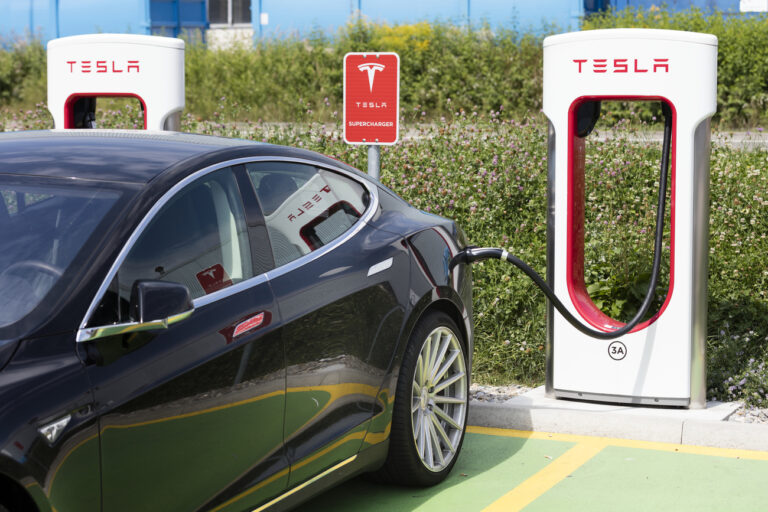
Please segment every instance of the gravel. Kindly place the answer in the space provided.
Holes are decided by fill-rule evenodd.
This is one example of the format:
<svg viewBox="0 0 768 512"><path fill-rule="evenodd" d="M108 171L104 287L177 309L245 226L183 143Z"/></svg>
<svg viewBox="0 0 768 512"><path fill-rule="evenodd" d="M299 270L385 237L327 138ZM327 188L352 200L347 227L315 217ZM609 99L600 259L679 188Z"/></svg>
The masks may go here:
<svg viewBox="0 0 768 512"><path fill-rule="evenodd" d="M730 421L744 423L751 423L768 424L768 409L764 409L742 405L740 409L738 410L727 419Z"/></svg>
<svg viewBox="0 0 768 512"><path fill-rule="evenodd" d="M473 383L470 388L470 400L481 402L486 402L503 403L518 395L526 393L532 390L532 388L520 385L497 386L485 385ZM747 423L768 424L768 408L764 409L742 405L739 409L727 419L729 421Z"/></svg>
<svg viewBox="0 0 768 512"><path fill-rule="evenodd" d="M492 402L503 403L515 396L531 391L533 388L515 384L507 386L498 386L482 385L474 382L470 387L470 399L482 402Z"/></svg>

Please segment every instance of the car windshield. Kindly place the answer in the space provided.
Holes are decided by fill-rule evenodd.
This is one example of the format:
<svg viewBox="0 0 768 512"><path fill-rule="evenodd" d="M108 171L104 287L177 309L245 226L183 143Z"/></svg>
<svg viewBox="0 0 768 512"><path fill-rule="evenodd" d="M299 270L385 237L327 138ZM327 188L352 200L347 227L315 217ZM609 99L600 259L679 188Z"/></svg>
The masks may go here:
<svg viewBox="0 0 768 512"><path fill-rule="evenodd" d="M90 184L67 183L37 178L22 178L8 175L0 177L0 328L15 323L34 310L44 299L53 286L62 279L78 253L119 197L121 193Z"/></svg>

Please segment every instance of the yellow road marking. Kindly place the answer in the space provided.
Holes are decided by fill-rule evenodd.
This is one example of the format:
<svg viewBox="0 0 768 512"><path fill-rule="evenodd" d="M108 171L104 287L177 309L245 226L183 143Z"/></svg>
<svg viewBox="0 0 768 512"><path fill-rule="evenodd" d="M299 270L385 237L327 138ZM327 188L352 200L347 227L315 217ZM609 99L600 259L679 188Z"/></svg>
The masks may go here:
<svg viewBox="0 0 768 512"><path fill-rule="evenodd" d="M588 442L582 442L575 445L544 468L487 507L483 512L516 512L521 510L553 487L601 451L608 444L598 438L593 438Z"/></svg>
<svg viewBox="0 0 768 512"><path fill-rule="evenodd" d="M468 426L466 431L470 433L482 434L509 437L533 439L552 440L577 443L596 439L596 436L590 436L552 433L544 432L527 431L511 429L498 428L474 426Z"/></svg>
<svg viewBox="0 0 768 512"><path fill-rule="evenodd" d="M592 436L524 431L508 429L468 426L466 432L481 434L521 438L570 442L580 443L600 440L611 446L662 451L740 459L759 460L768 461L768 452L762 451L711 447L670 443L610 438L604 438Z"/></svg>

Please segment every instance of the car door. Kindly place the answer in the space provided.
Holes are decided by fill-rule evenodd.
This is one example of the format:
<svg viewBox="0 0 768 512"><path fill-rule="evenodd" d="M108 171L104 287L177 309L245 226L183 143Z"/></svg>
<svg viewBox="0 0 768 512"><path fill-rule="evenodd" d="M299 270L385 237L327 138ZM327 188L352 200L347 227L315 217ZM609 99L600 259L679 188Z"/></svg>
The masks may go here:
<svg viewBox="0 0 768 512"><path fill-rule="evenodd" d="M277 267L268 273L284 322L283 336L286 352L287 381L285 443L291 466L290 486L297 485L327 468L356 454L367 431L369 420L389 403L386 391L383 400L379 395L389 367L404 315L403 303L407 302L409 265L406 251L400 236L375 229L364 222L374 213L375 189L348 174L294 161L248 163L247 169L261 204Z"/></svg>
<svg viewBox="0 0 768 512"><path fill-rule="evenodd" d="M115 274L83 333L91 355L87 371L94 387L100 424L104 511L237 510L274 497L286 488L289 469L283 446L285 367L279 312L265 273L273 264L254 255L259 249L245 212L236 175L245 171L238 166L202 171L180 183L155 206L121 253ZM133 284L144 279L181 283L189 289L195 310L188 318L162 329L115 334L87 340L103 325L136 325L130 306Z"/></svg>

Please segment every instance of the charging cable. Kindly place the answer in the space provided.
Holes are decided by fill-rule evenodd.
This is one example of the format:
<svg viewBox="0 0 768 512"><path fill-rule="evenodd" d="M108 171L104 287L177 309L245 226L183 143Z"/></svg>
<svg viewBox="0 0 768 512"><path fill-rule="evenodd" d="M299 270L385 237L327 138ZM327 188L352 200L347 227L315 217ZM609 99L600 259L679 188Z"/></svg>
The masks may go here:
<svg viewBox="0 0 768 512"><path fill-rule="evenodd" d="M672 127L672 117L670 107L662 101L662 109L665 119L663 144L661 162L661 170L655 232L654 251L650 283L641 307L632 319L622 327L608 332L598 330L588 327L572 315L543 278L527 264L504 249L492 248L467 247L452 258L450 265L451 269L460 263L470 264L474 262L495 258L507 261L522 270L543 292L562 316L579 331L591 337L602 340L611 340L628 333L640 323L650 308L653 301L658 280L662 252L666 196Z"/></svg>

